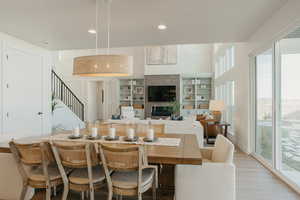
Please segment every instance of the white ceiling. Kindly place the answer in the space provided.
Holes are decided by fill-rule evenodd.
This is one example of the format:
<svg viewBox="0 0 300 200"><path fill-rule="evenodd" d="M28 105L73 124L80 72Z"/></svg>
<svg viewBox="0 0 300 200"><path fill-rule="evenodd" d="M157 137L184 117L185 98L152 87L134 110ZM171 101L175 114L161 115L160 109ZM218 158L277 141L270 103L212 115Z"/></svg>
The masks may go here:
<svg viewBox="0 0 300 200"><path fill-rule="evenodd" d="M287 2L287 0L113 0L112 5L112 15L111 46L117 47L130 46L195 43L230 42L243 42L277 10ZM1 0L0 5L0 31L14 36L39 46L47 47L54 50L91 48L95 48L95 36L88 33L88 29L95 26L95 0ZM106 42L104 40L104 34L105 28L104 24L105 16L103 0L98 0L102 3L99 10L101 14L99 21L101 39L99 43L102 47ZM161 23L167 24L168 28L166 31L157 31L157 25ZM49 41L48 45L43 44L43 41Z"/></svg>

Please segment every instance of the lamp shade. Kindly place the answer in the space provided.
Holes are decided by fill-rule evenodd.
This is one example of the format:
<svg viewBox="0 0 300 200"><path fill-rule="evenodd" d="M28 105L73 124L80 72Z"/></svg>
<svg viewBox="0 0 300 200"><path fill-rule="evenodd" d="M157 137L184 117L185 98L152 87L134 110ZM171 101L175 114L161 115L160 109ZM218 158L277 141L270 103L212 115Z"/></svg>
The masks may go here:
<svg viewBox="0 0 300 200"><path fill-rule="evenodd" d="M210 100L209 106L209 110L214 111L223 111L225 109L225 105L223 101L219 100Z"/></svg>
<svg viewBox="0 0 300 200"><path fill-rule="evenodd" d="M97 76L107 77L114 76L130 76L132 73L132 58L131 56L123 55L94 55L90 56L86 56L78 57L74 58L73 71L73 75L86 76L94 77Z"/></svg>

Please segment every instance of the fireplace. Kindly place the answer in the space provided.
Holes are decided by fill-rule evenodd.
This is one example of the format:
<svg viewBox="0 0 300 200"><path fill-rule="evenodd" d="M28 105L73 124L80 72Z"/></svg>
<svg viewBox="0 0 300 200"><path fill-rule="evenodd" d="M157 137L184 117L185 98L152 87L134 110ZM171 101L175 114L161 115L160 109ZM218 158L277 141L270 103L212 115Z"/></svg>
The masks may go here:
<svg viewBox="0 0 300 200"><path fill-rule="evenodd" d="M160 117L168 117L172 115L173 114L172 107L173 106L153 106L152 109L151 113L151 117L155 118Z"/></svg>
<svg viewBox="0 0 300 200"><path fill-rule="evenodd" d="M180 75L145 75L145 118L163 118L168 117L172 115L172 107L175 101L180 102ZM179 114L178 112L173 114Z"/></svg>

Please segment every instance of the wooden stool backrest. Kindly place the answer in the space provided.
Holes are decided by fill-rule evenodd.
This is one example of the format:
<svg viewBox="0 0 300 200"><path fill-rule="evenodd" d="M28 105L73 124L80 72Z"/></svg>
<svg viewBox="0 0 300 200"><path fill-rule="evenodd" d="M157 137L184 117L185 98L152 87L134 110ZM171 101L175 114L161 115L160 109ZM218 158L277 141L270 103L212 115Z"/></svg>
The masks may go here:
<svg viewBox="0 0 300 200"><path fill-rule="evenodd" d="M110 169L120 171L135 171L139 170L142 164L142 160L143 154L142 150L140 146L120 147L114 147L102 144L99 144L99 149L103 164L109 168Z"/></svg>
<svg viewBox="0 0 300 200"><path fill-rule="evenodd" d="M44 142L43 145L44 145L42 150L41 143L38 143L40 142L21 144L23 143L16 143L15 141L11 141L10 144L11 148L13 148L18 155L17 155L22 163L22 164L27 165L34 166L38 166L42 164L43 160L44 159L46 159L48 163L49 162L54 162L55 160L52 152L49 143ZM44 158L43 157L42 153L44 153Z"/></svg>
<svg viewBox="0 0 300 200"><path fill-rule="evenodd" d="M94 166L98 164L99 164L99 162L95 148L95 146L91 143L84 143L64 142L57 142L53 141L53 145L58 153L60 160L61 164L66 167L75 168L83 168L88 167L88 156L90 156L91 165Z"/></svg>
<svg viewBox="0 0 300 200"><path fill-rule="evenodd" d="M11 151L16 162L18 170L22 178L24 183L28 184L29 175L27 170L25 170L24 165L33 166L31 167L36 166L43 167L43 174L45 177L45 181L46 187L50 187L50 177L48 171L48 167L51 162L55 162L54 156L52 152L50 144L46 142L36 143L25 144L17 143L13 141L9 143ZM32 181L30 186L33 187L40 187L40 182L36 183Z"/></svg>

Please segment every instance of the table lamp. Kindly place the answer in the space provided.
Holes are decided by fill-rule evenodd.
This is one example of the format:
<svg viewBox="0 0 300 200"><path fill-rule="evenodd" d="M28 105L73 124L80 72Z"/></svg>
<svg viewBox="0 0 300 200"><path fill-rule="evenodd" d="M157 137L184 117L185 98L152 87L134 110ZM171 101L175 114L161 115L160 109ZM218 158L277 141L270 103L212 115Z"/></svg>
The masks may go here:
<svg viewBox="0 0 300 200"><path fill-rule="evenodd" d="M225 110L225 105L223 101L221 100L210 100L209 107L209 109L215 120L219 122L221 121L222 111Z"/></svg>

